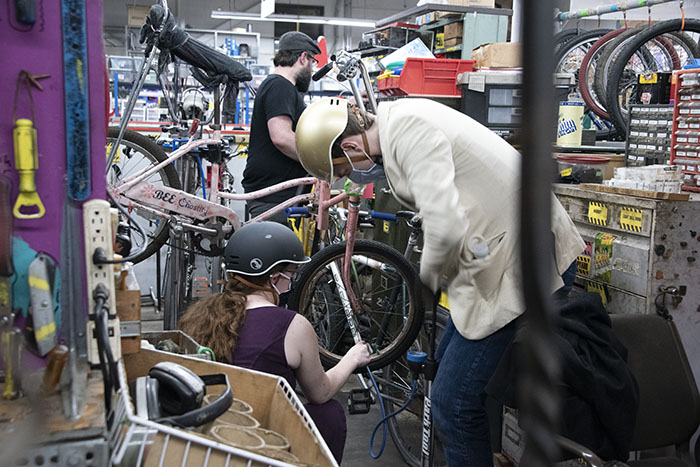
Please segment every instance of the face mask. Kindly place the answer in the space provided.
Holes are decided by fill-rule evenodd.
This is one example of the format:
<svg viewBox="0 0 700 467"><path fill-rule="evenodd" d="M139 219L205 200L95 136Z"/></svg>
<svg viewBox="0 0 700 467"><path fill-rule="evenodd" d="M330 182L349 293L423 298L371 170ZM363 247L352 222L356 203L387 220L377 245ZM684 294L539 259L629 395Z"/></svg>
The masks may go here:
<svg viewBox="0 0 700 467"><path fill-rule="evenodd" d="M282 291L277 288L275 284L271 282L271 285L278 295L289 292L291 290L291 286L292 278L286 274L280 272L279 275L287 279L288 281L288 285L286 290Z"/></svg>
<svg viewBox="0 0 700 467"><path fill-rule="evenodd" d="M375 163L368 169L360 170L355 168L346 152L345 154L352 168L348 178L355 183L365 185L386 178L384 169L382 165ZM371 160L370 156L363 150L364 155L370 160Z"/></svg>

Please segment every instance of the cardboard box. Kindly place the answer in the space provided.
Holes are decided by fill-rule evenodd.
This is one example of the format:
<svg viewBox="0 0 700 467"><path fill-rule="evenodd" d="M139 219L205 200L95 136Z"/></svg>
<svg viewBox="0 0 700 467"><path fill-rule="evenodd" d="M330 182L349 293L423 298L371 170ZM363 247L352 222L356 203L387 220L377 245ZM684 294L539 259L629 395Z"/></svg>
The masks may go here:
<svg viewBox="0 0 700 467"><path fill-rule="evenodd" d="M444 0L441 2L434 2L446 5L460 6L473 7L482 7L495 8L495 0ZM455 12L451 12L437 11L437 19L452 16L459 16L463 13Z"/></svg>
<svg viewBox="0 0 700 467"><path fill-rule="evenodd" d="M457 37L460 38L460 43L463 35L463 21L455 21L455 22L444 25L444 40L446 40Z"/></svg>
<svg viewBox="0 0 700 467"><path fill-rule="evenodd" d="M437 21L438 17L437 12L433 11L428 13L423 14L416 17L415 24L422 25L430 24L431 23Z"/></svg>
<svg viewBox="0 0 700 467"><path fill-rule="evenodd" d="M229 365L142 348L138 354L124 356L124 364L128 381L147 375L150 368L160 361L170 361L180 364L200 375L222 373L227 375L234 397L251 405L253 409L252 415L259 421L261 427L275 431L285 436L290 444L290 450L302 463L322 467L338 467L332 455L296 394L283 378ZM257 461L250 463L248 455L267 456L251 451L246 451L218 443L196 432L163 426L148 440L153 442L144 452L145 458L142 464L147 467L161 465L204 465L207 458L209 467L240 466L261 466L269 464ZM134 422L131 416L128 422L119 421L123 431L133 428ZM213 386L206 389L211 393L222 391L223 387ZM138 452L138 443L133 440L124 442L135 446ZM195 436L196 442L186 439Z"/></svg>
<svg viewBox="0 0 700 467"><path fill-rule="evenodd" d="M495 0L445 0L439 3L451 5L463 6L478 7L486 7L495 8Z"/></svg>
<svg viewBox="0 0 700 467"><path fill-rule="evenodd" d="M476 60L475 67L478 68L488 67L491 68L514 68L522 66L521 52L522 44L506 42L507 43L496 43L484 44L472 50L472 59Z"/></svg>
<svg viewBox="0 0 700 467"><path fill-rule="evenodd" d="M127 336L122 333L121 338L121 342L122 354L138 353L140 349L141 339L141 311L140 307L141 303L140 290L116 290L116 310L122 329L126 328L134 332L139 334Z"/></svg>
<svg viewBox="0 0 700 467"><path fill-rule="evenodd" d="M453 37L449 39L445 39L443 43L444 43L444 48L448 48L457 46L458 45L462 44L462 37L460 36L458 37Z"/></svg>

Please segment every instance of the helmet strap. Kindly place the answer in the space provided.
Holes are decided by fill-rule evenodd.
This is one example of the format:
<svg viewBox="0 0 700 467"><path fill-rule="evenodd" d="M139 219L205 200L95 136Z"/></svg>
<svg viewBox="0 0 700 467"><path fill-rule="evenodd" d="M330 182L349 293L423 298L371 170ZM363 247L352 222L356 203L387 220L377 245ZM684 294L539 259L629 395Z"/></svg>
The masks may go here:
<svg viewBox="0 0 700 467"><path fill-rule="evenodd" d="M255 284L245 279L242 276L238 275L233 276L239 281L251 288L258 290L265 291L269 291L269 288Z"/></svg>
<svg viewBox="0 0 700 467"><path fill-rule="evenodd" d="M365 130L361 134L362 139L364 148L366 154L369 155L370 151L368 140Z"/></svg>
<svg viewBox="0 0 700 467"><path fill-rule="evenodd" d="M269 292L273 293L275 305L279 305L279 294L276 290L275 286L271 284L273 288L261 286L253 283L245 279L239 275L235 275L236 279L246 285L256 290L265 292Z"/></svg>

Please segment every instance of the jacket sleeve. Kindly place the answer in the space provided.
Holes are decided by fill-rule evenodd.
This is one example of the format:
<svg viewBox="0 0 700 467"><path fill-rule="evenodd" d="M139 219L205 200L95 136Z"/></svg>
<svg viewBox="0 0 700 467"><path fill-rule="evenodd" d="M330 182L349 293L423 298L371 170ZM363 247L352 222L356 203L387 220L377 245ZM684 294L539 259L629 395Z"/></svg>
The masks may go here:
<svg viewBox="0 0 700 467"><path fill-rule="evenodd" d="M396 142L395 147L397 163L406 177L407 187L423 219L424 244L421 259L420 277L423 283L434 291L438 289L442 268L453 255L459 255L459 248L468 228L468 219L463 207L459 203L460 194L454 182L455 176L455 165L450 141L445 133L434 125L415 117L410 117L397 124L392 133Z"/></svg>

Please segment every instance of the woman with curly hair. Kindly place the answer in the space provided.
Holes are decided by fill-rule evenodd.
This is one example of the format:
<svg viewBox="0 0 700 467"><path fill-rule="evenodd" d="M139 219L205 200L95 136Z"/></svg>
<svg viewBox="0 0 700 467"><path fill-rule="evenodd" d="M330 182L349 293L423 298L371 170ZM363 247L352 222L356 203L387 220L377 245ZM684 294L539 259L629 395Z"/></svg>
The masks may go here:
<svg viewBox="0 0 700 467"><path fill-rule="evenodd" d="M322 368L318 351L318 337L308 320L295 312L278 306L280 294L289 291L292 276L297 266L309 261L298 238L289 228L275 222L261 222L246 225L235 232L226 246L224 256L227 279L223 292L197 301L180 319L179 328L199 343L212 349L218 361L282 376L294 387L298 383L309 402L305 406L337 461L341 461L346 435L345 415L342 405L332 399L355 369L369 363L369 352L365 343L359 343L352 347L336 366L327 371Z"/></svg>

